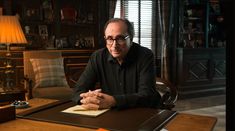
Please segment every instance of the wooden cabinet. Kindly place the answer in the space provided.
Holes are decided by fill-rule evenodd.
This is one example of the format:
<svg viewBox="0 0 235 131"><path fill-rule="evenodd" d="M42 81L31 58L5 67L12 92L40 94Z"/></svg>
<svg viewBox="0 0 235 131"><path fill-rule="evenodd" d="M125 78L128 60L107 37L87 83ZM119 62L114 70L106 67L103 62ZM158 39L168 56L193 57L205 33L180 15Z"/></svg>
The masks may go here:
<svg viewBox="0 0 235 131"><path fill-rule="evenodd" d="M206 24L206 17L207 9L206 11L207 5L206 3L202 3L190 2L185 1L182 6L183 8L182 20L180 30L180 36L183 36L181 37L180 38L180 47L189 48L193 48L206 47L205 41L207 33L205 32Z"/></svg>
<svg viewBox="0 0 235 131"><path fill-rule="evenodd" d="M225 94L226 67L225 50L226 42L224 38L224 31L222 26L223 22L223 17L220 10L219 0L182 0L184 1L179 1L180 5L179 12L180 12L179 19L179 40L178 45L176 51L177 57L176 78L175 82L179 91L179 98L188 98L206 96L210 95ZM221 37L217 37L220 32Z"/></svg>
<svg viewBox="0 0 235 131"><path fill-rule="evenodd" d="M225 92L226 68L225 49L223 48L199 48L195 49L183 48L178 48L177 51L177 86L179 93L179 98L188 98L204 96L222 94L226 93Z"/></svg>
<svg viewBox="0 0 235 131"><path fill-rule="evenodd" d="M225 36L225 32L223 28L224 20L220 9L219 0L183 0L185 1L180 1L180 9L179 39L179 43L178 47L187 48L206 48L211 47L209 48L225 47L226 45Z"/></svg>

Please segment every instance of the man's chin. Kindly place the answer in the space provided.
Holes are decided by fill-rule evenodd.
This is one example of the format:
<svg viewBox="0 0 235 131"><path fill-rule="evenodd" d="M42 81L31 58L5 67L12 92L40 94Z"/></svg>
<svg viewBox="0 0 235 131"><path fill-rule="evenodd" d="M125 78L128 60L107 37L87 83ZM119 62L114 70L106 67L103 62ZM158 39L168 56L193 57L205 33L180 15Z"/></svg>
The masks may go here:
<svg viewBox="0 0 235 131"><path fill-rule="evenodd" d="M120 57L120 54L118 53L112 53L112 55L115 59L116 58Z"/></svg>

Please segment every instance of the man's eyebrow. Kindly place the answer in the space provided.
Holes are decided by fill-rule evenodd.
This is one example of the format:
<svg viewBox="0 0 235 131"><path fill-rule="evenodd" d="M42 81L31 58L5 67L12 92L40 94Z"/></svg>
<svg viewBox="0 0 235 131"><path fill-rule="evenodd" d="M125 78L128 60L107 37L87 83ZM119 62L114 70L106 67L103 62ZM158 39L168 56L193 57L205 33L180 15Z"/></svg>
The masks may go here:
<svg viewBox="0 0 235 131"><path fill-rule="evenodd" d="M124 35L120 34L121 35L117 35L116 38L119 37L124 37ZM109 35L107 36L105 37L107 38L109 37L114 38L114 37Z"/></svg>
<svg viewBox="0 0 235 131"><path fill-rule="evenodd" d="M104 36L107 38L112 38L112 36Z"/></svg>

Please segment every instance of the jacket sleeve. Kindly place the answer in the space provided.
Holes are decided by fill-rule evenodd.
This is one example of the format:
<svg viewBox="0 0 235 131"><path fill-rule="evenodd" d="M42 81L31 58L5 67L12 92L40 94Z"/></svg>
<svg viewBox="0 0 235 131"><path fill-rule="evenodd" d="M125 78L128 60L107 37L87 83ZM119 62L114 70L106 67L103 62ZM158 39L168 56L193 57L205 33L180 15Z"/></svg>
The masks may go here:
<svg viewBox="0 0 235 131"><path fill-rule="evenodd" d="M81 101L80 94L89 91L87 90L92 90L96 87L95 86L97 79L95 71L95 66L94 62L95 60L95 56L93 53L92 56L91 56L85 69L81 75L79 79L75 85L73 89L74 89L74 93L72 99L72 100L78 104L80 104L80 99Z"/></svg>

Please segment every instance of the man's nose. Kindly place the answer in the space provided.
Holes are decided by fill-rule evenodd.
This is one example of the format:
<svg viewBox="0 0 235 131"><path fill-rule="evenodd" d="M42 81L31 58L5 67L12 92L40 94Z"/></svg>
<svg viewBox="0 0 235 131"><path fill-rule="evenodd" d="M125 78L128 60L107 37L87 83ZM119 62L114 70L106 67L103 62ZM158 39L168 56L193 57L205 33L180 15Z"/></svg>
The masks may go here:
<svg viewBox="0 0 235 131"><path fill-rule="evenodd" d="M113 47L117 47L118 45L117 41L115 40L113 40L112 48Z"/></svg>

